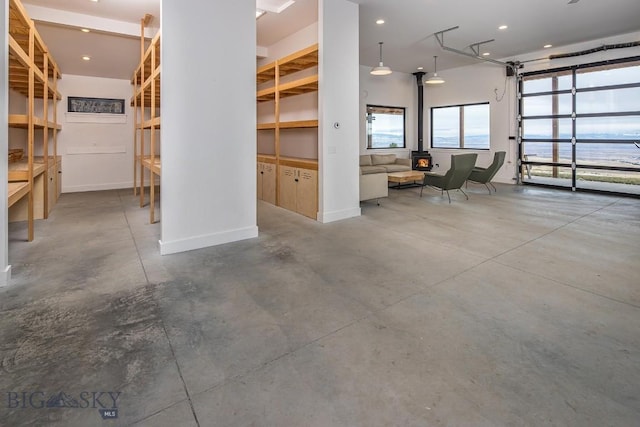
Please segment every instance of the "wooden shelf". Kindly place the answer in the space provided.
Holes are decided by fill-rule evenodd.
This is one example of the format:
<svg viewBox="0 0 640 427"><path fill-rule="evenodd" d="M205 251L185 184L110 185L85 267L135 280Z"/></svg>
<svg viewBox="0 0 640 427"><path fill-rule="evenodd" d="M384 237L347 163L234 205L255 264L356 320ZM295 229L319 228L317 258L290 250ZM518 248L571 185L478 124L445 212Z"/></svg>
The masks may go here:
<svg viewBox="0 0 640 427"><path fill-rule="evenodd" d="M261 84L271 80L275 80L276 68L276 63L275 62L268 64L258 68L257 71L257 84Z"/></svg>
<svg viewBox="0 0 640 427"><path fill-rule="evenodd" d="M318 170L318 159L311 159L291 157L285 157L279 156L278 164L285 166L289 166L299 168L314 170Z"/></svg>
<svg viewBox="0 0 640 427"><path fill-rule="evenodd" d="M20 200L23 197L29 193L29 182L8 182L8 207L10 207Z"/></svg>
<svg viewBox="0 0 640 427"><path fill-rule="evenodd" d="M38 66L35 61L31 61L27 53L20 47L18 42L10 35L9 38L9 70L8 81L9 87L27 97L29 96L29 73L34 72L34 97L41 99L46 97L50 99L61 100L61 95L53 88L45 74ZM54 73L59 73L56 69Z"/></svg>
<svg viewBox="0 0 640 427"><path fill-rule="evenodd" d="M294 121L282 122L281 121L279 125L280 129L288 129L311 128L318 128L318 120L316 119L314 120L308 120Z"/></svg>
<svg viewBox="0 0 640 427"><path fill-rule="evenodd" d="M28 160L24 159L19 161L10 163L8 165L8 182L29 181L30 178ZM38 160L34 159L33 166L33 173L32 177L34 178L44 173L47 168L47 166L43 160L40 157Z"/></svg>
<svg viewBox="0 0 640 427"><path fill-rule="evenodd" d="M161 121L160 117L156 117L149 120L144 121L142 124L142 128L145 129L152 129L152 128L156 129L160 129L161 125Z"/></svg>
<svg viewBox="0 0 640 427"><path fill-rule="evenodd" d="M59 179L58 173L48 170L49 166L55 165L57 157L57 132L62 128L57 122L57 101L63 99L57 89L57 81L61 76L61 72L23 6L19 0L9 0L8 35L8 85L11 90L9 97L15 96L15 92L26 98L24 114L13 114L8 116L8 127L26 129L26 140L23 147L24 157L21 161L10 163L8 177L12 191L10 199L10 206L29 194L28 202L23 201L10 212L10 217L28 221L28 242L34 239L34 208L37 204L40 213L38 217L46 219L57 198ZM42 99L42 118L34 116L35 99ZM44 157L33 157L36 150L44 154ZM24 184L12 185L19 181L26 182L26 191ZM37 134L33 130L43 130ZM33 163L29 168L29 158Z"/></svg>
<svg viewBox="0 0 640 427"><path fill-rule="evenodd" d="M274 155L258 154L257 159L259 173L257 180L258 187L257 198L316 219L318 198L317 191L318 160L305 158L283 156L281 152L281 137L287 129L314 129L317 133L318 119L281 121L283 104L278 101L284 98L316 92L319 86L319 76L311 68L318 66L318 43L301 50L259 68L258 67L256 81L261 86L255 95L258 103L273 101L273 118L274 122L257 123L257 131L273 130L273 136L258 132L259 137L264 136L266 141L273 144ZM258 109L266 114L271 105ZM280 77L289 76L286 83L281 83ZM310 70L299 75L295 74L305 70ZM270 165L275 165L275 172Z"/></svg>
<svg viewBox="0 0 640 427"><path fill-rule="evenodd" d="M277 61L279 70L279 75L284 76L310 68L318 65L318 44L313 45L300 51L294 53Z"/></svg>
<svg viewBox="0 0 640 427"><path fill-rule="evenodd" d="M296 129L307 128L312 129L318 127L318 119L312 120L306 120L292 121L280 122L278 126L280 130L285 129ZM276 123L259 123L257 126L257 130L272 130L276 129Z"/></svg>
<svg viewBox="0 0 640 427"><path fill-rule="evenodd" d="M159 176L161 175L161 160L159 156L155 156L153 159L149 156L146 156L142 158L141 162L144 167L149 170L155 174Z"/></svg>
<svg viewBox="0 0 640 427"><path fill-rule="evenodd" d="M152 72L160 66L160 32L158 32L152 39L144 52L140 62L136 69L130 83L139 85L150 76Z"/></svg>
<svg viewBox="0 0 640 427"><path fill-rule="evenodd" d="M277 164L277 159L275 155L265 154L258 154L257 157L257 161L260 162L273 164Z"/></svg>
<svg viewBox="0 0 640 427"><path fill-rule="evenodd" d="M282 98L308 93L314 92L318 91L318 75L314 75L304 78L300 79L287 83L283 84L279 86L279 97Z"/></svg>
<svg viewBox="0 0 640 427"><path fill-rule="evenodd" d="M271 87L271 88L264 89L257 92L257 101L260 102L264 102L271 101L275 100L276 95L276 91L275 87Z"/></svg>
<svg viewBox="0 0 640 427"><path fill-rule="evenodd" d="M19 128L28 129L28 115L9 115L8 119L8 123L9 127L14 128ZM62 125L47 121L37 117L34 117L33 120L34 128L39 129L44 129L44 128L60 130Z"/></svg>
<svg viewBox="0 0 640 427"><path fill-rule="evenodd" d="M274 123L258 123L257 126L257 130L273 130L276 128L276 124Z"/></svg>
<svg viewBox="0 0 640 427"><path fill-rule="evenodd" d="M141 52L140 61L133 75L131 81L134 86L131 104L134 108L134 125L135 129L133 166L134 170L134 195L139 193L140 207L144 207L145 195L145 171L149 171L149 193L150 223L155 223L155 203L156 199L155 186L156 182L155 177L161 175L160 151L158 147L161 124L160 110L161 100L161 35L160 30L153 38L145 50L144 21L140 34Z"/></svg>

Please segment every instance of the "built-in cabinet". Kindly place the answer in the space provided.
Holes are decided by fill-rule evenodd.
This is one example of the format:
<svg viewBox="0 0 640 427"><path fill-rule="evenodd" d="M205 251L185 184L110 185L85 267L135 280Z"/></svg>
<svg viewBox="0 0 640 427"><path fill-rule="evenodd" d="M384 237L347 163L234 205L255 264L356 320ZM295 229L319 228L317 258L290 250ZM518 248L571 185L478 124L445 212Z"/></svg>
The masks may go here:
<svg viewBox="0 0 640 427"><path fill-rule="evenodd" d="M318 171L317 148L317 139L318 45L316 44L258 68L257 72L258 132L258 198L314 219L317 219L318 195L317 177ZM304 107L303 118L298 119L298 108L295 101ZM273 176L270 169L267 175L264 165L273 165ZM275 198L265 188L272 189L271 184L275 189ZM293 98L304 98L296 100L291 102Z"/></svg>
<svg viewBox="0 0 640 427"><path fill-rule="evenodd" d="M134 135L134 193L139 195L140 207L145 206L145 177L148 181L149 191L149 223L156 223L156 186L161 175L160 142L160 77L161 73L160 56L160 31L154 36L149 45L145 49L144 24L143 22L141 38L141 60L133 75L132 82L134 89L131 103L133 107L135 128Z"/></svg>
<svg viewBox="0 0 640 427"><path fill-rule="evenodd" d="M281 165L280 170L280 206L284 208L315 219L317 214L317 170L305 168Z"/></svg>
<svg viewBox="0 0 640 427"><path fill-rule="evenodd" d="M257 196L259 200L262 200L272 204L276 204L276 164L268 160L270 159L264 159L267 161L257 161Z"/></svg>
<svg viewBox="0 0 640 427"><path fill-rule="evenodd" d="M34 240L34 219L46 219L58 199L61 185L61 161L57 154L57 133L61 128L57 121L57 104L61 97L57 90L57 81L62 77L57 65L19 0L9 0L8 46L9 60L8 78L10 105L24 105L23 111L10 111L8 122L10 130L9 146L10 152L8 169L9 193L8 201L9 213L9 221L28 221L28 241Z"/></svg>

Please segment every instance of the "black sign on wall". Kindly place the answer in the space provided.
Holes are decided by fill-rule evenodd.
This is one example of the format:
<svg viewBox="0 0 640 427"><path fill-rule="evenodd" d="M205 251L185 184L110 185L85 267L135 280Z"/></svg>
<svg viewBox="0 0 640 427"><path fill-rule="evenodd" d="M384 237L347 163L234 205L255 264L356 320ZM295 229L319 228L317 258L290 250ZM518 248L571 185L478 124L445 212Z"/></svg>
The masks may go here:
<svg viewBox="0 0 640 427"><path fill-rule="evenodd" d="M76 97L68 96L68 112L77 113L88 113L99 114L103 113L110 114L125 114L125 99L119 99L96 98L84 97Z"/></svg>

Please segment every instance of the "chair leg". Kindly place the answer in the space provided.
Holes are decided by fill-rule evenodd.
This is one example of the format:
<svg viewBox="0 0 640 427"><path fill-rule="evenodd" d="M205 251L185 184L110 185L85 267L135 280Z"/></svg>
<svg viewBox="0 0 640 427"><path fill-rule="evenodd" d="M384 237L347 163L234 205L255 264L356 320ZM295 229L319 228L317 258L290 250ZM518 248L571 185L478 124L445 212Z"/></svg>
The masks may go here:
<svg viewBox="0 0 640 427"><path fill-rule="evenodd" d="M484 183L485 187L487 188L490 195L491 195L491 190L487 184L488 183Z"/></svg>
<svg viewBox="0 0 640 427"><path fill-rule="evenodd" d="M463 188L458 189L465 195L467 201L468 199L469 201L469 198L467 194L461 189Z"/></svg>
<svg viewBox="0 0 640 427"><path fill-rule="evenodd" d="M490 182L489 183L491 186L492 188L493 186L494 192L497 192L497 188Z"/></svg>
<svg viewBox="0 0 640 427"><path fill-rule="evenodd" d="M423 192L423 190L425 185L424 184L421 186L420 197L421 199Z"/></svg>
<svg viewBox="0 0 640 427"><path fill-rule="evenodd" d="M449 204L451 203L450 195L448 190L446 190L448 198Z"/></svg>

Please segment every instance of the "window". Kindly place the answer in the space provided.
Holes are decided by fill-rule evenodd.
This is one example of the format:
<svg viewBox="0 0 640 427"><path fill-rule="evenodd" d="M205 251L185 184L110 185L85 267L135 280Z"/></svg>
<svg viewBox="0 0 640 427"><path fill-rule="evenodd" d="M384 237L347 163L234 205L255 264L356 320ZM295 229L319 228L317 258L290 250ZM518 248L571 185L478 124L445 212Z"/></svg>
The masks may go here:
<svg viewBox="0 0 640 427"><path fill-rule="evenodd" d="M490 148L490 104L488 102L483 103L431 108L431 144L432 148L445 148L482 150Z"/></svg>
<svg viewBox="0 0 640 427"><path fill-rule="evenodd" d="M405 148L405 107L391 107L385 106L367 105L367 149Z"/></svg>
<svg viewBox="0 0 640 427"><path fill-rule="evenodd" d="M640 145L637 140L640 135L640 57L588 64L582 64L563 68L525 73L519 85L520 99L520 121L522 176L525 183L621 193L640 194Z"/></svg>

